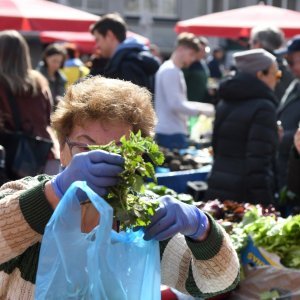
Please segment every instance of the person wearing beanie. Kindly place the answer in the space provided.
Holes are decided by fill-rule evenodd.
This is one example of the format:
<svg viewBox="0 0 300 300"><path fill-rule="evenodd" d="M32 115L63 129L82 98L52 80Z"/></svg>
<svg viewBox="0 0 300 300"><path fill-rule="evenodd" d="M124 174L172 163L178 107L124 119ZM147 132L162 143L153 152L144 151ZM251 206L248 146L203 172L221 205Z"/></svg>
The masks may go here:
<svg viewBox="0 0 300 300"><path fill-rule="evenodd" d="M252 49L254 50L249 50L235 53L233 56L235 60L236 63L236 67L239 72L242 72L251 74L255 76L258 71L264 70L268 69L273 62L276 62L276 58L271 54L263 49Z"/></svg>
<svg viewBox="0 0 300 300"><path fill-rule="evenodd" d="M205 195L206 199L232 200L242 202L269 204L274 203L274 195L276 188L276 183L273 171L278 138L276 120L276 100L274 89L280 76L275 56L262 49L254 49L246 51L239 52L234 55L237 71L235 75L223 81L219 87L220 100L216 108L216 116L214 125L212 142L214 157L214 161L211 172L208 178L208 189Z"/></svg>

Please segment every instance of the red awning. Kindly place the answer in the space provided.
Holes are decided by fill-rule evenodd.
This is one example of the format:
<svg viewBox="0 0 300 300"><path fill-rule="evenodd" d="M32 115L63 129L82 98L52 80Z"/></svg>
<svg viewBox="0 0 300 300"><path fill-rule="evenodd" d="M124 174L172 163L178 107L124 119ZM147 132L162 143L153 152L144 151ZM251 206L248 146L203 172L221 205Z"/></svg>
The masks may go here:
<svg viewBox="0 0 300 300"><path fill-rule="evenodd" d="M176 33L185 32L191 32L197 35L212 36L230 38L249 37L250 32L253 27L259 25L277 26L282 29L286 37L288 38L300 33L300 12L289 10L268 5L258 4L259 5L250 6L206 15L182 21L177 22L175 29Z"/></svg>
<svg viewBox="0 0 300 300"><path fill-rule="evenodd" d="M93 36L89 32L89 26L94 23L99 19L99 16L92 14L67 6L44 0L0 0L0 30L14 29L21 31L39 32L41 41L45 43L49 43L58 41L63 42L71 42L77 45L81 52L92 53L95 45ZM133 36L140 40L146 44L149 44L149 40L143 36L129 31L127 36Z"/></svg>
<svg viewBox="0 0 300 300"><path fill-rule="evenodd" d="M87 32L91 24L98 20L98 16L76 9L49 1L41 0L0 0L0 30L12 29L24 31L42 31L46 30L57 31L66 31Z"/></svg>
<svg viewBox="0 0 300 300"><path fill-rule="evenodd" d="M75 32L59 31L61 32L55 31L44 31L40 32L40 41L44 43L61 42L70 42L76 44L80 52L88 53L92 53L95 47L95 41L93 35L89 32ZM143 36L127 30L127 37L134 37L138 40L147 45L151 44L150 43L149 39Z"/></svg>

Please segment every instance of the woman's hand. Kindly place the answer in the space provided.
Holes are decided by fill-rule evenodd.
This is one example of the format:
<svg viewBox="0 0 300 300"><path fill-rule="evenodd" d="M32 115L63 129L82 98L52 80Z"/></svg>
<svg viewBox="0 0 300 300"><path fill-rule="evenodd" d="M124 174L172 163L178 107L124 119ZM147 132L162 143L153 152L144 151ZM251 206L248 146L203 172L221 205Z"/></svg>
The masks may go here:
<svg viewBox="0 0 300 300"><path fill-rule="evenodd" d="M155 239L161 241L169 238L178 233L180 233L195 240L202 241L207 237L210 228L207 216L200 210L196 206L183 203L169 196L160 197L160 204L151 220L151 224L145 228L145 232L144 239L146 240Z"/></svg>
<svg viewBox="0 0 300 300"><path fill-rule="evenodd" d="M117 184L119 180L119 175L123 170L124 159L119 155L99 150L95 150L75 155L68 166L51 180L51 184L59 200L64 194L72 183L76 181L86 181L88 186L99 195L103 196L107 194L108 188ZM78 199L83 202L86 198L85 193L81 191L78 195Z"/></svg>

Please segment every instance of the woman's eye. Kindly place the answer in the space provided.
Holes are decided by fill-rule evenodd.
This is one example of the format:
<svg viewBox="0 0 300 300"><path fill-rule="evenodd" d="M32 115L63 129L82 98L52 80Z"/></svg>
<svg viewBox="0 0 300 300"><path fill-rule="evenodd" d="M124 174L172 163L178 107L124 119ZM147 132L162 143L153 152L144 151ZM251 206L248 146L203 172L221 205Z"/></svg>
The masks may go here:
<svg viewBox="0 0 300 300"><path fill-rule="evenodd" d="M87 146L84 146L80 147L81 149L80 148L81 152L85 152L90 151L90 148Z"/></svg>

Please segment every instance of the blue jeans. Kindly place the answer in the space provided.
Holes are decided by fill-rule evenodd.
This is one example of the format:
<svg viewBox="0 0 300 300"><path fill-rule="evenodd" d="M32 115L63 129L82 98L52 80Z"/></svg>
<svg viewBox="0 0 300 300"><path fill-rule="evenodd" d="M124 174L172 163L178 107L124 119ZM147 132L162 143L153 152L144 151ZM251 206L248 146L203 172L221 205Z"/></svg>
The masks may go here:
<svg viewBox="0 0 300 300"><path fill-rule="evenodd" d="M171 149L177 148L175 149L183 149L188 148L189 142L188 144L188 139L187 135L183 134L172 134L170 135L157 133L155 136L155 139L156 141L159 146Z"/></svg>

